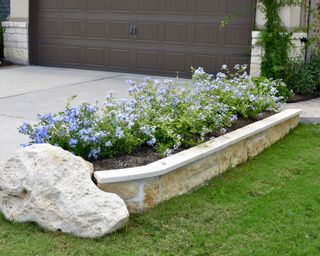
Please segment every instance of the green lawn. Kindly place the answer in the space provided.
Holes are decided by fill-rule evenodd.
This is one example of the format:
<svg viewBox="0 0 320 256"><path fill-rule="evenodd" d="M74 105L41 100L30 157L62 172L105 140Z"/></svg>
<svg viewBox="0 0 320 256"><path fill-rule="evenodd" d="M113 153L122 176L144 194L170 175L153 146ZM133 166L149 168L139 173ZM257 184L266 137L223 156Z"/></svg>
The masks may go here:
<svg viewBox="0 0 320 256"><path fill-rule="evenodd" d="M162 204L150 212L140 215L132 216L126 229L101 239L93 240L80 239L57 233L50 233L42 230L34 224L13 224L0 217L0 255L33 255L87 255L220 255L273 255L277 256L292 255L306 255L311 256L320 255L320 126L302 125L286 138L246 164L232 170L213 180L207 185L187 195L174 199Z"/></svg>

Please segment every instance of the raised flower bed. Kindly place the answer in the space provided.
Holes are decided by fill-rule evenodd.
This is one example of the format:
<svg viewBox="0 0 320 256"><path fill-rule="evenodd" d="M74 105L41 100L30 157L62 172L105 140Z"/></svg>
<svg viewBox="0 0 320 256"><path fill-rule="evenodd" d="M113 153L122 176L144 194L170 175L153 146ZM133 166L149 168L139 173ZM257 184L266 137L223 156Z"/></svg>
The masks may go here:
<svg viewBox="0 0 320 256"><path fill-rule="evenodd" d="M202 184L225 171L242 163L255 156L287 134L298 125L301 111L292 109L281 112L268 118L249 125L210 141L145 166L118 170L96 171L94 176L100 189L118 194L125 202L130 212L139 212L153 207L161 202L185 193Z"/></svg>
<svg viewBox="0 0 320 256"><path fill-rule="evenodd" d="M230 126L238 127L242 123L261 119L267 114L279 112L283 98L278 94L286 88L282 82L268 79L251 79L245 71L246 67L237 65L233 74L224 66L221 72L214 76L206 73L200 68L195 71L191 81L168 80L160 81L147 78L139 84L129 80L131 99L118 100L108 95L103 105L92 105L85 103L78 107L72 107L69 103L64 111L56 114L40 115L36 125L24 124L19 128L20 132L29 136L31 140L29 145L47 143L58 146L90 161L94 162L134 153L144 148L165 158L145 166L127 169L96 172L95 177L101 189L119 194L126 202L131 211L136 212L152 207L158 203L174 196L185 192L233 166L245 161L276 141L297 125L299 118L299 111L280 113L216 139L216 137L226 133Z"/></svg>

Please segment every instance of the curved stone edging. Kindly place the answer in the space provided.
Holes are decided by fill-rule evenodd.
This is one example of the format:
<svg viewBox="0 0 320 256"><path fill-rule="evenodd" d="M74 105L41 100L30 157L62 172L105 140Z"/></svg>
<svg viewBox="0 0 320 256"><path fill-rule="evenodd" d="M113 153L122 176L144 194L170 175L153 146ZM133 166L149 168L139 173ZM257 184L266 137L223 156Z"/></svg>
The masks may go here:
<svg viewBox="0 0 320 256"><path fill-rule="evenodd" d="M153 207L159 203L175 196L183 194L198 186L229 169L238 165L257 155L277 141L285 136L289 131L297 126L300 120L300 116L301 110L293 109L289 109L257 122L249 125L210 141L145 166L118 170L98 171L94 174L96 180L99 188L107 192L112 192L117 194L125 201L130 212L139 212Z"/></svg>

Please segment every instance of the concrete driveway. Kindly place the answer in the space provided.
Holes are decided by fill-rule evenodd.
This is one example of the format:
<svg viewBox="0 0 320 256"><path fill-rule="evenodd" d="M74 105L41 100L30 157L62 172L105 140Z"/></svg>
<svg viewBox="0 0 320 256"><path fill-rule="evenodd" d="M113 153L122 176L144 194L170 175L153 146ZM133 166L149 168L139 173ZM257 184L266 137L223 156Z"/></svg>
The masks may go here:
<svg viewBox="0 0 320 256"><path fill-rule="evenodd" d="M69 97L78 95L73 104L78 104L83 101L94 102L96 99L102 101L108 92L112 90L115 96L120 98L128 96L128 86L125 84L128 79L140 81L146 76L109 72L80 70L42 67L28 66L24 67L18 66L0 68L0 161L5 159L11 153L21 144L28 141L27 137L19 134L17 130L18 126L25 121L31 122L35 120L38 113L42 114L44 113L55 112L63 110Z"/></svg>

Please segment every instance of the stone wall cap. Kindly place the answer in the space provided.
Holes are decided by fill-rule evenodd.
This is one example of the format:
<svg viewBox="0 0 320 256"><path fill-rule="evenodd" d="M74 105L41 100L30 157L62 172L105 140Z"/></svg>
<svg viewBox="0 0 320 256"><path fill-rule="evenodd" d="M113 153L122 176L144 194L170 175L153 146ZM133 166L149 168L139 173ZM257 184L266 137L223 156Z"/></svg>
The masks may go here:
<svg viewBox="0 0 320 256"><path fill-rule="evenodd" d="M165 158L144 166L124 169L101 171L96 171L94 174L98 184L115 183L119 182L137 180L150 178L164 175L189 164L197 161L238 142L261 132L282 122L290 119L301 114L303 110L297 109L288 109L267 118L231 132L210 141L183 151L172 156Z"/></svg>

